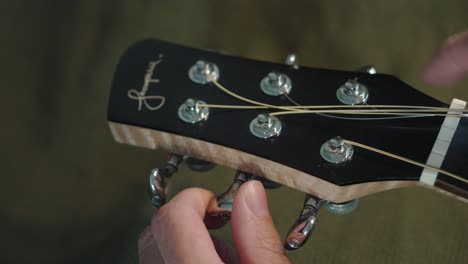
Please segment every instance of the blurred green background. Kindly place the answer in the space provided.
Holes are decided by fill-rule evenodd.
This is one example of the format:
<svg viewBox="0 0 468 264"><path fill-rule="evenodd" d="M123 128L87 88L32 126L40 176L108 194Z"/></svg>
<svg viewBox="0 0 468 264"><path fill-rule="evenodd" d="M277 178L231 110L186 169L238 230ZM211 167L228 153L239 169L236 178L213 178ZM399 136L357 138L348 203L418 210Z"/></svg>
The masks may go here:
<svg viewBox="0 0 468 264"><path fill-rule="evenodd" d="M9 1L1 0L0 4L1 68L2 99L0 115L2 119L1 183L0 188L0 263L137 263L137 235L147 225L154 210L146 199L147 176L151 168L162 165L166 154L117 144L112 139L106 123L107 98L112 77L119 57L128 46L145 38L158 38L190 46L218 50L250 58L281 62L288 52L297 52L301 65L342 69L353 69L372 62L380 72L393 74L428 94L447 102L454 97L468 100L468 81L451 88L428 87L419 80L420 69L447 36L468 28L467 1L402 1L336 1L287 1L145 0L124 1L120 0L67 1L51 0ZM468 263L468 205L425 189L412 188L383 193L362 199L360 208L354 213L343 217L334 216L325 211L320 212L318 227L305 248L288 254L294 263ZM231 181L234 172L230 169L218 167L209 173L195 173L184 167L171 183L171 195L190 186L200 186L219 192L225 190ZM303 194L288 188L268 191L273 217L280 233L284 235L301 209ZM228 240L232 239L228 227L214 233Z"/></svg>

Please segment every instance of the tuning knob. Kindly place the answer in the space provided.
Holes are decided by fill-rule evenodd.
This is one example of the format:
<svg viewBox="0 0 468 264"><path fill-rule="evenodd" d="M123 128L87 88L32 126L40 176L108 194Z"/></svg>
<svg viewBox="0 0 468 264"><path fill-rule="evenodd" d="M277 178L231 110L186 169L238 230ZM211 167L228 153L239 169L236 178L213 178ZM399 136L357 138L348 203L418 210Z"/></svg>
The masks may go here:
<svg viewBox="0 0 468 264"><path fill-rule="evenodd" d="M298 56L294 53L291 53L286 56L284 64L285 63L287 65L292 66L292 68L297 69L299 68L297 61Z"/></svg>
<svg viewBox="0 0 468 264"><path fill-rule="evenodd" d="M343 215L348 214L354 211L359 205L359 200L357 199L342 203L337 203L327 202L325 205L325 206L329 212L338 215Z"/></svg>
<svg viewBox="0 0 468 264"><path fill-rule="evenodd" d="M318 210L324 205L326 201L317 197L307 194L305 197L304 205L302 210L297 220L291 228L285 240L284 248L288 250L294 250L302 247L307 241L314 229L316 224Z"/></svg>
<svg viewBox="0 0 468 264"><path fill-rule="evenodd" d="M208 171L212 169L217 165L208 161L198 159L190 157L189 156L186 160L186 163L189 168L194 171L200 172L204 172Z"/></svg>
<svg viewBox="0 0 468 264"><path fill-rule="evenodd" d="M252 175L241 171L237 171L232 184L227 191L217 196L217 206L209 209L208 213L209 215L221 217L224 220L230 220L231 216L232 207L234 200L235 195L240 186L254 177Z"/></svg>
<svg viewBox="0 0 468 264"><path fill-rule="evenodd" d="M371 65L366 65L362 67L357 70L357 71L361 72L365 72L371 74L377 74L377 70L375 66Z"/></svg>
<svg viewBox="0 0 468 264"><path fill-rule="evenodd" d="M166 184L167 179L171 177L172 175L176 173L180 165L184 159L184 157L180 155L172 154L169 158L165 165L161 168L156 168L151 171L149 178L149 195L151 201L155 207L159 208L166 203L167 189L167 182Z"/></svg>

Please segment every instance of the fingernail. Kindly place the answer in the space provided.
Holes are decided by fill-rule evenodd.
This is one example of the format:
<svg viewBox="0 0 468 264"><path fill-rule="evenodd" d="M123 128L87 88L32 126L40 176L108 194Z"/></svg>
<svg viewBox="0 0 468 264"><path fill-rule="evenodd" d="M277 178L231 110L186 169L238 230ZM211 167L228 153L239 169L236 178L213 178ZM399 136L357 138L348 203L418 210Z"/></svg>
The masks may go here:
<svg viewBox="0 0 468 264"><path fill-rule="evenodd" d="M244 200L247 206L255 216L260 217L269 216L270 214L267 200L265 191L263 186L261 182L255 180L245 183L245 191Z"/></svg>

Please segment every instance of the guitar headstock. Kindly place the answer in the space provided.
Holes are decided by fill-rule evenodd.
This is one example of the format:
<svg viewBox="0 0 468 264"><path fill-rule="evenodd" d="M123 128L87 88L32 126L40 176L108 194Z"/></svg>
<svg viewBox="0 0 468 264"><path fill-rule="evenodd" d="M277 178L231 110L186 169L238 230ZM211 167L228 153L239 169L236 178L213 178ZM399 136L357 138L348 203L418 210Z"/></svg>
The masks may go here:
<svg viewBox="0 0 468 264"><path fill-rule="evenodd" d="M249 127L252 121L260 114L282 111L273 109L230 109L202 107L200 122L183 120L179 108L184 107L189 98L212 105L250 106L248 104L224 92L211 82L196 79L193 75L194 67L207 67L219 84L236 94L265 104L279 106L292 106L290 99L302 105L344 105L337 97L337 90L350 80L355 80L366 87L368 91L366 103L372 105L400 105L442 107L449 106L416 90L391 75L360 72L317 69L249 60L204 50L193 49L155 40L147 40L133 46L123 56L116 71L109 103L108 117L115 136L118 141L150 148L160 147L174 153L192 156L252 173L334 202L344 202L361 196L395 187L415 185L420 179L422 168L364 150L354 150L352 161L341 164L330 163L322 157L320 150L324 143L337 136L380 148L407 158L425 163L437 137L444 117L358 120L363 115L332 115L304 114L277 116L281 128L280 135L265 139L255 136ZM265 77L275 78L274 74L288 79L283 81L283 89L290 89L287 95L274 96L275 90L264 87ZM463 175L463 167L449 169Z"/></svg>
<svg viewBox="0 0 468 264"><path fill-rule="evenodd" d="M465 102L456 99L449 106L416 90L391 75L376 74L371 67L367 71L345 71L300 67L294 64L294 57L289 56L286 65L246 59L209 51L189 48L156 40L146 40L129 48L119 62L112 85L108 111L109 124L114 138L119 142L152 149L161 148L174 154L163 168L154 170L149 178L154 204L160 205L165 202L165 179L174 173L186 156L234 168L239 171L231 188L219 198L216 214L228 216L233 194L241 184L255 175L306 192L305 206L298 220L287 237L286 248L292 249L300 247L306 240L314 224L316 211L325 203L332 212L343 213L355 207L357 198L377 192L403 187L421 185L451 194L465 201L468 197L468 167L463 160L468 154L466 136L468 128L464 112Z"/></svg>

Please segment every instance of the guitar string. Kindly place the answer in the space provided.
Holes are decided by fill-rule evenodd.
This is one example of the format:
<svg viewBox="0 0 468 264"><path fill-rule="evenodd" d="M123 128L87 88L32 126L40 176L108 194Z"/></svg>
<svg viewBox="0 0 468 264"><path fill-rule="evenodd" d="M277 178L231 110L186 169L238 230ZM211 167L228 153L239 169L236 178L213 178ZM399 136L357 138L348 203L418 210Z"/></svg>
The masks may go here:
<svg viewBox="0 0 468 264"><path fill-rule="evenodd" d="M360 143L345 139L343 139L343 142L348 144L375 152L379 154L383 155L403 161L420 167L425 168L436 171L443 174L461 181L467 183L468 183L468 179L463 178L459 176L449 172L423 163L416 161L388 152L379 149Z"/></svg>
<svg viewBox="0 0 468 264"><path fill-rule="evenodd" d="M355 120L359 121L380 120L387 120L404 119L409 118L424 117L422 116L401 116L381 117L375 117L371 118L367 117L362 118L360 117L346 117L327 114L320 114L320 113L316 115L318 115L330 118L338 119L343 120ZM302 109L306 109L308 108L303 108L301 104L300 104L289 96L288 94L284 94L285 98L291 103L301 108ZM410 108L422 108L424 107L415 106L413 107ZM366 107L371 107L367 104L365 104ZM377 109L374 107L372 107L372 109Z"/></svg>
<svg viewBox="0 0 468 264"><path fill-rule="evenodd" d="M388 152L356 142L349 140L344 139L344 143L348 144L375 152L379 154L391 157L420 167L430 169L438 172L461 181L467 183L468 183L468 180L447 171L419 162ZM268 108L273 108L287 110L282 113L289 112L302 112L300 110L296 110L291 107L281 107L267 104L259 102L246 98L245 98L230 91L224 87L215 80L211 81L220 89L226 93L236 98L249 103ZM444 109L442 110L453 112L460 112L464 113L466 110L460 111L454 111L454 109ZM455 115L451 115L447 114L444 116L468 116L463 114ZM310 112L310 110L302 110L305 113ZM367 105L367 107L375 108L375 106ZM237 108L240 106L229 106L232 108ZM424 108L428 110L433 109L430 107ZM241 106L241 108L245 109L245 106ZM353 110L357 112L361 110L359 110ZM277 116L280 112L276 112ZM372 114L382 114L380 113L374 113ZM276 113L272 113L273 116ZM398 114L404 114L403 112Z"/></svg>
<svg viewBox="0 0 468 264"><path fill-rule="evenodd" d="M343 114L382 115L407 115L409 114L419 116L443 116L464 117L468 117L468 114L421 114L424 113L434 113L447 112L447 110L441 110L423 109L419 110L401 109L379 109L365 110L361 109L357 110L346 110L342 109L334 110L327 109L321 110L302 110L292 109L290 110L270 113L270 115L302 114L313 113L338 113ZM203 106L211 108L243 109L267 109L270 107L264 107L229 105L198 104L198 106ZM453 112L468 112L468 110L464 109L448 109L448 111Z"/></svg>
<svg viewBox="0 0 468 264"><path fill-rule="evenodd" d="M468 117L468 114L436 114L438 113L430 114L418 113L410 111L408 112L402 112L402 110L396 110L391 112L386 110L382 111L378 111L374 110L370 111L360 110L288 110L290 111L285 111L269 113L273 116L285 115L300 114L323 113L337 113L341 114L364 115L386 115L405 116L412 115L410 116L427 117L437 116L452 117Z"/></svg>
<svg viewBox="0 0 468 264"><path fill-rule="evenodd" d="M331 105L333 106L278 106L264 103L249 99L241 96L231 91L223 86L218 82L216 80L212 80L212 83L218 88L229 95L242 101L250 103L257 106L247 106L225 105L217 105L203 104L204 106L216 108L226 108L249 109L254 109L259 107L266 108L271 108L285 110L287 111L282 112L276 112L271 114L275 115L279 115L288 112L293 112L287 114L298 113L312 113L316 114L321 112L317 111L307 110L295 110L299 107L310 108L338 108L342 107L347 108L351 107L352 108L369 107L367 108L384 107L388 107L384 105L365 105L343 106ZM402 106L408 108L413 108L425 110L435 110L440 109L441 113L443 108L445 112L449 111L454 112L464 112L468 111L464 109L459 110L455 110L446 108L435 107L413 106ZM362 115L363 114L370 114L370 112L363 113L363 111L371 111L369 110L343 110L334 112L330 112L330 110L321 110L330 113L336 113L359 114L360 111ZM420 117L435 116L433 115L442 116L454 116L458 117L460 115L448 114L426 114L421 115L411 114L411 115ZM396 115L408 116L408 114L401 113ZM389 108L396 107L403 107L401 106L393 106L393 105ZM378 112L373 114L379 114ZM387 110L383 110L383 112ZM463 115L464 117L467 115Z"/></svg>
<svg viewBox="0 0 468 264"><path fill-rule="evenodd" d="M286 107L292 110L303 109L309 109L332 108L389 108L404 108L413 109L434 110L438 110L441 112L453 111L462 112L468 112L468 110L464 109L454 109L439 107L414 106L398 105L321 105L307 106L297 105L295 106L280 106L282 107ZM272 108L267 106L253 105L254 106L248 105L229 105L207 104L197 104L201 106L205 106L215 108L228 108L251 109L265 109Z"/></svg>
<svg viewBox="0 0 468 264"><path fill-rule="evenodd" d="M418 166L436 171L443 174L461 181L467 183L468 183L468 180L447 171L419 162L388 152L356 142L349 140L344 139L344 143L345 143L384 155ZM238 99L258 106L262 106L266 108L273 108L287 110L286 112L300 112L301 110L296 110L292 107L283 107L271 105L259 102L243 97L232 92L220 84L215 80L211 81L220 89L226 93ZM451 112L460 112L464 113L466 110L461 111L457 111L454 109L449 109L443 108L443 110ZM228 106L231 108L240 108L245 109L245 106ZM446 114L445 116L458 116L462 115L464 117L468 116L463 114L455 115ZM433 106L422 109L434 110ZM377 106L367 105L365 106L374 108ZM302 110L304 113L310 112L308 109L308 111ZM331 106L332 108L338 106ZM407 108L414 108L411 106ZM275 114L278 115L279 111ZM311 107L317 107L316 105ZM340 107L346 107L345 105ZM358 112L359 110L353 110ZM374 113L375 114L381 114L379 113Z"/></svg>

